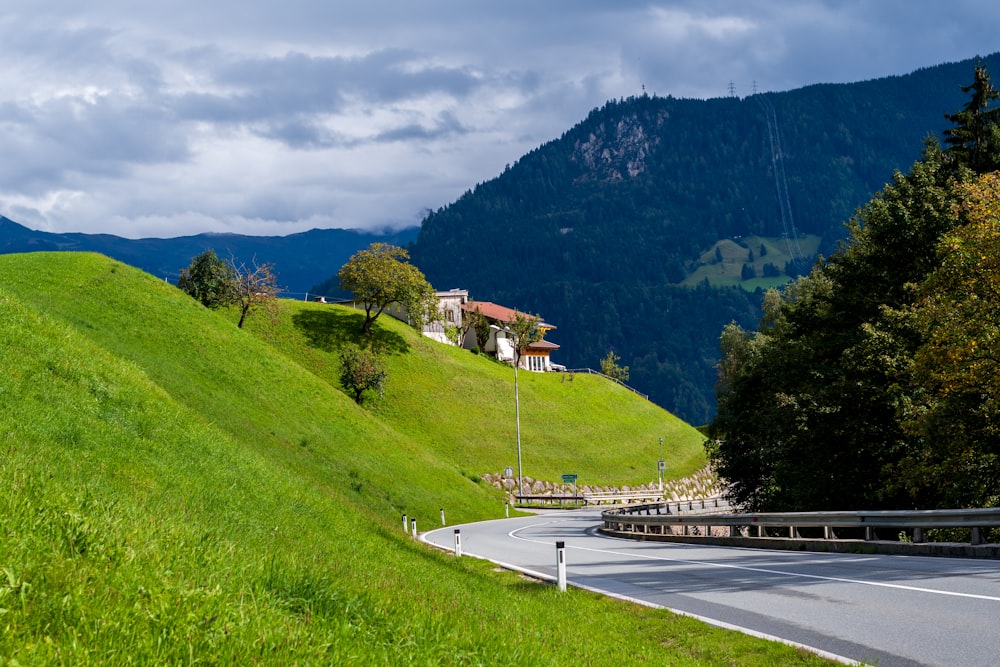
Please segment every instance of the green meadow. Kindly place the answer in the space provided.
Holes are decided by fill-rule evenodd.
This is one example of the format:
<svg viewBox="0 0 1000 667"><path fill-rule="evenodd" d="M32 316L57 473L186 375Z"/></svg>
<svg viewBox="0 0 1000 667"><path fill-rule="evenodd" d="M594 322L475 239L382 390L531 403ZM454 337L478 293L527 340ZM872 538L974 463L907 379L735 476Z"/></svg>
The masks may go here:
<svg viewBox="0 0 1000 667"><path fill-rule="evenodd" d="M735 239L723 239L701 254L700 258L682 284L691 288L707 280L711 285L720 287L737 286L748 291L778 287L789 282L791 278L783 273L786 263L796 258L790 241L783 237L766 237L752 235ZM813 257L817 255L821 239L818 235L802 235L795 242L804 257ZM782 271L781 275L770 277L765 276L765 264L772 264ZM753 267L757 277L744 279L741 274L744 264ZM765 250L765 255L760 253L761 249Z"/></svg>
<svg viewBox="0 0 1000 667"><path fill-rule="evenodd" d="M825 664L819 658L795 649L707 626L695 620L574 590L564 593L485 563L432 550L402 533L400 515L407 512L423 528L438 525L441 507L451 523L502 516L503 497L479 477L513 463L513 371L488 359L425 340L400 323L380 318L375 331L390 364L386 394L359 407L337 386L336 352L361 329L357 313L326 305L284 301L274 321L258 313L242 331L230 313L208 311L174 287L119 262L93 254L0 255L0 665L253 665L540 665L587 664L750 665ZM639 397L597 377L519 374L525 474L549 480L569 471L594 484L638 483L654 479L658 437L663 437L670 476L681 477L704 465L697 432Z"/></svg>

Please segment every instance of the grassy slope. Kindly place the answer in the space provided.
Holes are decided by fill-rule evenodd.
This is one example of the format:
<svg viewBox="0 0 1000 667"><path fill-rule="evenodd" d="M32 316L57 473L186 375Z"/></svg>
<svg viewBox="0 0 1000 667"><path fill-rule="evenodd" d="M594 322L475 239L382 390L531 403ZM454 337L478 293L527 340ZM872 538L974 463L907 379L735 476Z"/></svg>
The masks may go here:
<svg viewBox="0 0 1000 667"><path fill-rule="evenodd" d="M215 314L206 312L168 286L122 265L93 255L33 255L0 257L0 395L4 408L0 416L0 661L22 664L408 664L564 664L574 659L596 664L820 664L819 660L784 647L712 629L689 620L576 592L565 595L491 570L487 564L431 552L403 536L387 509L410 503L423 518L448 496L472 515L494 502L486 492L301 368ZM392 483L405 477L405 491Z"/></svg>
<svg viewBox="0 0 1000 667"><path fill-rule="evenodd" d="M685 477L704 465L703 438L693 427L627 390L600 377L520 372L518 378L524 475L557 482L563 473L579 473L581 484L637 484L655 480L659 437L663 437L668 478ZM383 421L471 476L489 472L499 473L505 465L517 466L513 376L511 367L417 335L408 327L383 315L378 321L380 343L388 354L389 377L385 398L374 405L374 413ZM337 386L336 352L345 341L357 340L362 315L341 307L299 302L285 302L283 317L275 324L261 317L249 321L246 326L332 385Z"/></svg>

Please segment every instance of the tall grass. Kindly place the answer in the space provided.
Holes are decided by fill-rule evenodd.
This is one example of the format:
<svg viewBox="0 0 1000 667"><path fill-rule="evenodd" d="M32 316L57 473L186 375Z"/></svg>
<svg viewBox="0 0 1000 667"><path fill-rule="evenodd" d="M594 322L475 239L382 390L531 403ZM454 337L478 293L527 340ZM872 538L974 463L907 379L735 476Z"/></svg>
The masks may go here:
<svg viewBox="0 0 1000 667"><path fill-rule="evenodd" d="M491 512L495 498L416 442L355 405L327 382L163 284L112 261L91 255L0 256L0 595L0 663L13 665L238 664L469 664L557 665L577 660L593 664L821 664L818 659L792 649L707 627L691 620L577 592L564 594L478 562L434 552L404 536L391 512L406 508L428 525L439 504L452 501L469 516Z"/></svg>

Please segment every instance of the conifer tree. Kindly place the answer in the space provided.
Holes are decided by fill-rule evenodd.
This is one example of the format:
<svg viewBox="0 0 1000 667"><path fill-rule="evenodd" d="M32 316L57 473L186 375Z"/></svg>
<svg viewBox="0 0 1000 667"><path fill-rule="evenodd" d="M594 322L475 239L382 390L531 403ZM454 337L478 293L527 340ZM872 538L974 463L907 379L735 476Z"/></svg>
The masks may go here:
<svg viewBox="0 0 1000 667"><path fill-rule="evenodd" d="M973 83L962 87L963 93L971 93L969 101L960 112L953 114L946 114L945 117L956 125L944 131L949 153L957 159L958 163L980 174L995 170L1000 166L1000 107L990 108L990 105L1000 99L1000 94L993 85L988 72L984 66L980 64L976 66Z"/></svg>

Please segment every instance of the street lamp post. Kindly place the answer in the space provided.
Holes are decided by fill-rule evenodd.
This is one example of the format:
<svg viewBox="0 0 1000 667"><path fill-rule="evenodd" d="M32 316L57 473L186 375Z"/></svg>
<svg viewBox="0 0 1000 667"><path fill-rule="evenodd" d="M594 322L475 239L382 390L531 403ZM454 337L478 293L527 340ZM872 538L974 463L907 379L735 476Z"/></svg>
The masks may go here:
<svg viewBox="0 0 1000 667"><path fill-rule="evenodd" d="M518 336L514 333L514 378L515 400L515 411L516 433L519 494L524 497L524 490L522 470L521 439L519 412L518 365L519 367L519 341Z"/></svg>
<svg viewBox="0 0 1000 667"><path fill-rule="evenodd" d="M518 379L519 353L519 337L517 333L508 326L501 328L492 324L491 326L496 332L495 337L498 337L499 331L503 331L506 337L511 338L514 342L513 358L514 372L515 406L516 440L517 448L517 472L519 492L520 496L524 496L524 490L522 468L521 443L519 408L519 392Z"/></svg>

